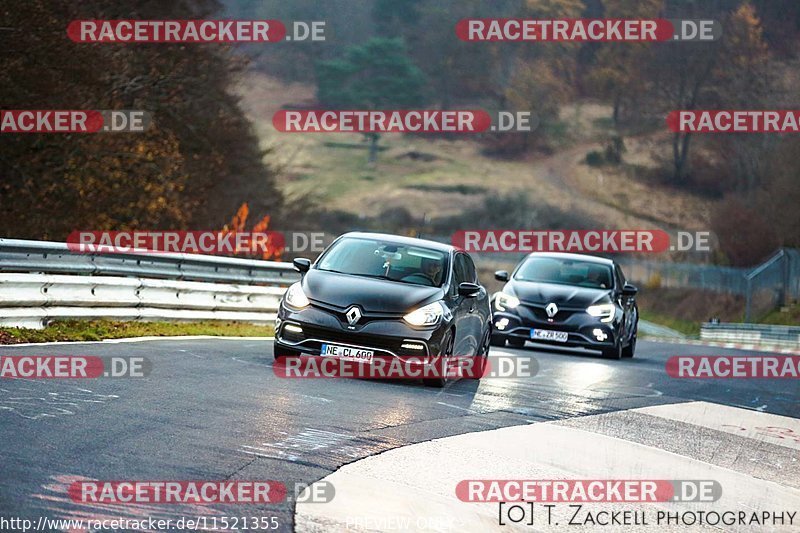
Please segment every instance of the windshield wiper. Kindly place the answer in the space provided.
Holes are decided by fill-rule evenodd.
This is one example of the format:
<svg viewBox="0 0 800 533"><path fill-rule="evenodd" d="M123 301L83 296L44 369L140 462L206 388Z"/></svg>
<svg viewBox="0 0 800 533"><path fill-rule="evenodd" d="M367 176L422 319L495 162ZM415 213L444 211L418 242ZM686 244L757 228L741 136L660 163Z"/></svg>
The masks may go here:
<svg viewBox="0 0 800 533"><path fill-rule="evenodd" d="M380 279L392 281L401 283L410 284L414 284L416 283L401 280L401 279L394 278L384 275L375 275L355 273L351 272L347 272L330 269L325 269L321 268L317 270L328 272L337 273L348 275L368 278L375 279Z"/></svg>
<svg viewBox="0 0 800 533"><path fill-rule="evenodd" d="M370 275L364 274L363 277L371 278L376 279L382 279L392 281L409 284L410 282L404 281L400 279L394 278L392 278L386 275Z"/></svg>
<svg viewBox="0 0 800 533"><path fill-rule="evenodd" d="M349 275L355 275L349 272L339 271L340 270L327 269L319 268L318 270L324 271L327 272L337 273Z"/></svg>

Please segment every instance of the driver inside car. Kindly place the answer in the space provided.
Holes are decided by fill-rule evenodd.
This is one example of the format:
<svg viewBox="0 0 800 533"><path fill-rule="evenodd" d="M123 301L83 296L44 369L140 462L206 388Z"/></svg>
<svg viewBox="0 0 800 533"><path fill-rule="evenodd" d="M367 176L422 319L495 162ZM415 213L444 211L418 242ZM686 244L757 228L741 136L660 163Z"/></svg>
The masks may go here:
<svg viewBox="0 0 800 533"><path fill-rule="evenodd" d="M442 267L441 262L436 260L423 258L421 261L421 268L422 274L431 280L433 286L438 286Z"/></svg>
<svg viewBox="0 0 800 533"><path fill-rule="evenodd" d="M608 286L607 271L604 269L590 268L587 277L587 282L597 287L606 289Z"/></svg>

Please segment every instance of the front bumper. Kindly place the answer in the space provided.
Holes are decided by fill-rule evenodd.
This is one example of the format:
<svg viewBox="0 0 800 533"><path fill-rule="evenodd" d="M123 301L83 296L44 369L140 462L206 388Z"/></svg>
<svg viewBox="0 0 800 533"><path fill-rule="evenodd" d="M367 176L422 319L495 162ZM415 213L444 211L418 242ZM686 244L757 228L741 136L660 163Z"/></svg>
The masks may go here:
<svg viewBox="0 0 800 533"><path fill-rule="evenodd" d="M561 317L557 316L552 322L537 317L534 311L521 304L513 310L501 311L494 310L493 314L494 334L505 337L556 346L573 347L580 347L598 350L614 347L617 340L617 320L603 324L599 319L581 311L564 312ZM567 342L531 338L533 329L567 332Z"/></svg>
<svg viewBox="0 0 800 533"><path fill-rule="evenodd" d="M322 344L332 344L372 350L375 357L420 358L428 358L439 354L441 350L441 342L448 327L444 322L432 328L415 328L405 323L401 317L378 317L365 315L360 324L350 328L346 321L343 312L311 305L301 310L290 309L281 303L278 312L275 341L279 346L310 355L321 355Z"/></svg>

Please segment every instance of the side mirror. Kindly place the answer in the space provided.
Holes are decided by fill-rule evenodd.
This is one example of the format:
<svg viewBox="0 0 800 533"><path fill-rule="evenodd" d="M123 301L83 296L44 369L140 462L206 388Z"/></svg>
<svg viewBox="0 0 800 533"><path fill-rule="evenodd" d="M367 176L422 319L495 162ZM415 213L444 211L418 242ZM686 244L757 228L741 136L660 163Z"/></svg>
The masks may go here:
<svg viewBox="0 0 800 533"><path fill-rule="evenodd" d="M496 280L505 282L509 281L510 277L508 272L504 270L499 270L494 273L494 275Z"/></svg>
<svg viewBox="0 0 800 533"><path fill-rule="evenodd" d="M307 272L310 268L311 264L310 260L306 258L294 258L293 263L294 267L298 272L303 273Z"/></svg>
<svg viewBox="0 0 800 533"><path fill-rule="evenodd" d="M635 296L638 292L638 288L635 286L631 284L627 283L625 283L622 289L622 295L630 297Z"/></svg>
<svg viewBox="0 0 800 533"><path fill-rule="evenodd" d="M458 287L458 294L465 297L471 298L477 296L481 290L481 286L477 284L468 282L461 282Z"/></svg>

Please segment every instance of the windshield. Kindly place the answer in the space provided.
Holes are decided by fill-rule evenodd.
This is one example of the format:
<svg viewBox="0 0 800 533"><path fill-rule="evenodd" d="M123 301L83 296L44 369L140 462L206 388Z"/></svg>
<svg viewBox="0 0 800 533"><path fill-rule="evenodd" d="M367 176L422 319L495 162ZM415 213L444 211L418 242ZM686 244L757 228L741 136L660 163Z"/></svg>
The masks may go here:
<svg viewBox="0 0 800 533"><path fill-rule="evenodd" d="M433 249L412 246L386 241L358 238L345 238L337 241L322 257L316 269L354 275L377 278L412 284L438 287L443 285L447 254Z"/></svg>
<svg viewBox="0 0 800 533"><path fill-rule="evenodd" d="M610 266L593 262L560 258L540 257L530 257L519 268L513 277L517 280L572 285L590 288L607 289L613 287L612 276L612 271Z"/></svg>

